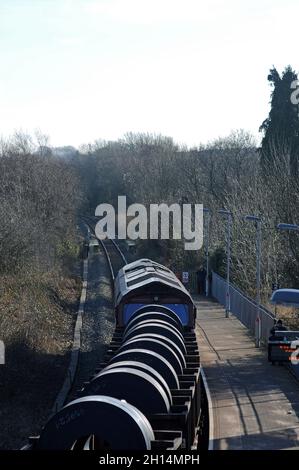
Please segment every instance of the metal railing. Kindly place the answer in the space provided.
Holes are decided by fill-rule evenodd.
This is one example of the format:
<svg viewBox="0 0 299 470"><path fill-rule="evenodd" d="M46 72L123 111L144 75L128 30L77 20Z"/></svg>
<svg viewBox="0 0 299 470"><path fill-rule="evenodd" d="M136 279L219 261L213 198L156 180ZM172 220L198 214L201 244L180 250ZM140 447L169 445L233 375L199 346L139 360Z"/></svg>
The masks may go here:
<svg viewBox="0 0 299 470"><path fill-rule="evenodd" d="M260 320L257 319L257 305L255 301L251 299L244 293L234 285L230 284L230 312L239 319L241 323L247 327L254 336L256 333L258 326L257 322L260 321L260 337L262 343L267 344L270 333L270 331L274 324L274 314L261 305L259 310ZM226 280L214 272L212 274L212 295L221 305L226 306Z"/></svg>

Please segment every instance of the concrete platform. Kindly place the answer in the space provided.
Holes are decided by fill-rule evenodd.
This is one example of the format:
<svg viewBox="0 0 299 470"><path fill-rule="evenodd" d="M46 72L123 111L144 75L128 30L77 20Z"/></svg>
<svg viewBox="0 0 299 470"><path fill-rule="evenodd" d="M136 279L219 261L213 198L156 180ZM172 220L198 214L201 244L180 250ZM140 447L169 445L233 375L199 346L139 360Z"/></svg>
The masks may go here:
<svg viewBox="0 0 299 470"><path fill-rule="evenodd" d="M267 360L267 353L265 349L257 349L252 338L245 327L233 316L226 318L224 309L217 302L201 297L193 296L198 308L196 329L201 357L201 361L210 391L212 405L213 427L213 438L212 445L215 450L246 450L299 449L299 383L284 366L272 366Z"/></svg>

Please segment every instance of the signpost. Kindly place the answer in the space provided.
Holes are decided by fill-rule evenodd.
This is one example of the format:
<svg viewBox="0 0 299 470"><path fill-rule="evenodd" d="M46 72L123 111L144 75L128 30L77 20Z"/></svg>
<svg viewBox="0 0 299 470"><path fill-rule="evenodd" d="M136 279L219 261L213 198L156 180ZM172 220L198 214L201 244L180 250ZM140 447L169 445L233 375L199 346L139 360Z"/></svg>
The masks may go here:
<svg viewBox="0 0 299 470"><path fill-rule="evenodd" d="M182 283L184 284L188 284L189 280L189 272L182 272Z"/></svg>

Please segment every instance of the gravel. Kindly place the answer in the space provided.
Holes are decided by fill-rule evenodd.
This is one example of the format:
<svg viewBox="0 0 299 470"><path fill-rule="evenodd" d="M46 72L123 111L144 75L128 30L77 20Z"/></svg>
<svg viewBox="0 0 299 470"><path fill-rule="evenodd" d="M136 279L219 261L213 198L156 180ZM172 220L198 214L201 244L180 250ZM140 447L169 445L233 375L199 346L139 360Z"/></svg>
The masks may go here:
<svg viewBox="0 0 299 470"><path fill-rule="evenodd" d="M81 347L77 372L75 381L71 392L68 399L68 402L77 397L77 391L81 389L85 381L89 380L94 373L99 364L104 359L105 353L110 342L115 328L115 322L113 306L113 295L110 278L110 274L106 259L101 249L97 248L90 250L89 257L87 296L83 318L83 325L81 333Z"/></svg>

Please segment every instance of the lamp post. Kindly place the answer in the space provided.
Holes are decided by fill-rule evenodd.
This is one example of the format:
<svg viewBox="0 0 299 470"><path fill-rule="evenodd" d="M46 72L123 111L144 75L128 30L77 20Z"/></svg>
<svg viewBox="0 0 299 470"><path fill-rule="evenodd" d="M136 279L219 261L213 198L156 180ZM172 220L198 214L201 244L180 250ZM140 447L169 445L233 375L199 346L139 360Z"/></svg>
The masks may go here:
<svg viewBox="0 0 299 470"><path fill-rule="evenodd" d="M229 211L223 210L219 210L218 213L227 217L227 250L226 248L227 255L227 266L226 293L226 310L225 315L227 319L229 317L230 309L230 264L231 242L231 231L232 217L232 213Z"/></svg>
<svg viewBox="0 0 299 470"><path fill-rule="evenodd" d="M294 231L299 231L299 225L295 224L291 224L281 223L277 225L277 229L279 230Z"/></svg>
<svg viewBox="0 0 299 470"><path fill-rule="evenodd" d="M206 287L205 289L206 293L206 297L210 296L209 295L209 244L210 224L210 211L208 208L204 208L203 211L207 216L207 222L206 249Z"/></svg>
<svg viewBox="0 0 299 470"><path fill-rule="evenodd" d="M260 304L260 274L261 268L260 270L261 262L261 219L256 216L247 215L243 218L247 221L254 222L256 226L256 326L255 331L256 347L260 347L261 343L261 327Z"/></svg>

